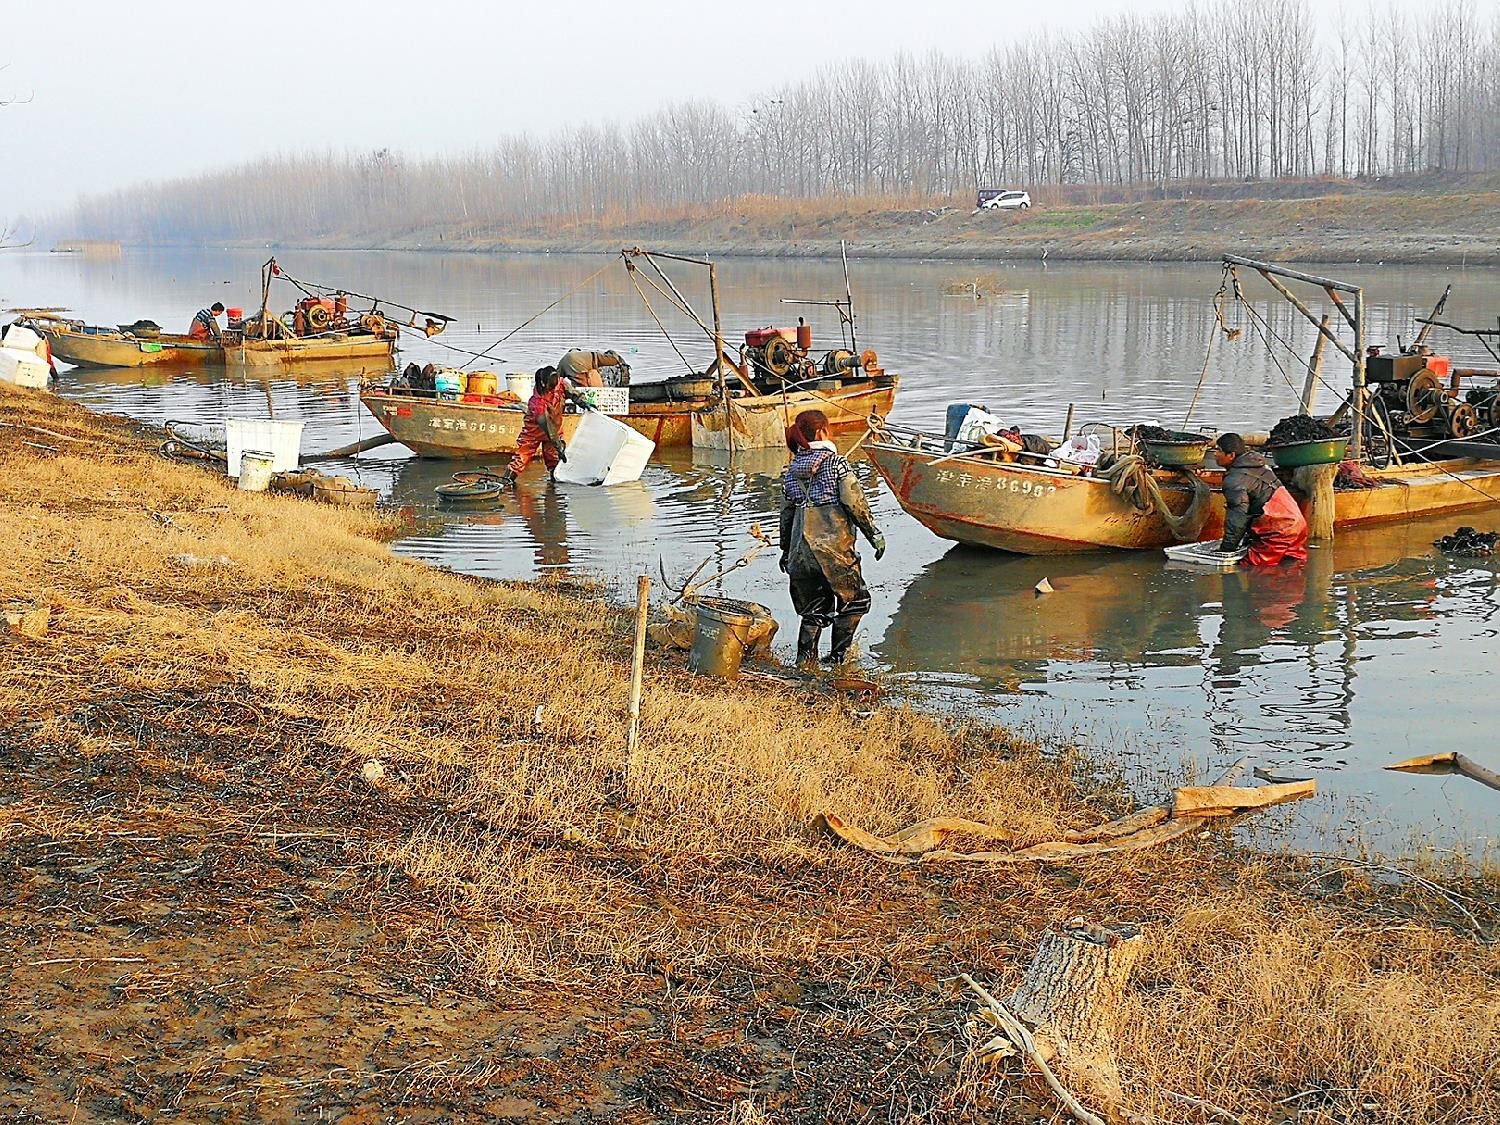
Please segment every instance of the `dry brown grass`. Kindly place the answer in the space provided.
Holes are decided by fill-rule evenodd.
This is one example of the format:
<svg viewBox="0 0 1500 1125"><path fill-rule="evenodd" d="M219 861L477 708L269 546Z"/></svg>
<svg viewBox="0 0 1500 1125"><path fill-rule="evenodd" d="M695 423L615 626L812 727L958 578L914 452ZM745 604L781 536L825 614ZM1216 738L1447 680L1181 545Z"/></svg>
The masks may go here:
<svg viewBox="0 0 1500 1125"><path fill-rule="evenodd" d="M961 1080L956 1067L963 1004L946 980L962 967L1002 984L1017 979L1044 928L1078 912L1145 923L1151 937L1120 1049L1134 1108L1171 1122L1200 1120L1161 1090L1208 1099L1250 1122L1476 1122L1500 1116L1500 965L1447 899L1350 877L1313 882L1294 862L1250 861L1213 839L1063 869L898 871L816 835L810 821L825 809L880 832L935 813L1005 823L1023 844L1102 819L1124 805L1003 732L889 708L866 718L803 692L700 681L653 657L637 762L622 759L628 632L625 615L564 586L480 583L396 559L383 544L395 518L234 491L200 468L167 463L124 428L42 395L0 390L0 551L7 560L6 590L51 601L54 626L42 640L0 640L0 934L25 966L67 949L141 957L140 994L171 996L163 960L212 976L218 948L250 960L221 1019L244 1024L246 1004L304 1044L277 1086L259 1077L279 1056L276 1034L254 1035L212 1083L187 1077L175 1103L200 1115L302 1117L327 1104L444 1105L462 1116L522 1091L539 1116L707 1114L715 1120L1012 1119L1025 1086ZM180 1045L171 1053L137 1049L125 1073L108 1043L140 1034L115 970L96 963L87 973L28 966L0 986L0 1055L50 1062L0 1064L0 1080L59 1111L81 1096L103 1118L159 1111L184 1058L218 1057L198 1018L163 1016ZM210 866L214 878L156 921L114 926L122 902L137 914ZM443 1028L404 1022L417 994L453 1012ZM363 1046L346 1057L312 1045L336 1026ZM1494 882L1462 888L1484 923ZM142 1092L120 1109L97 1090L131 1086ZM100 875L59 875L60 854ZM359 1028L402 1029L368 1044ZM385 771L373 786L360 772L372 760Z"/></svg>

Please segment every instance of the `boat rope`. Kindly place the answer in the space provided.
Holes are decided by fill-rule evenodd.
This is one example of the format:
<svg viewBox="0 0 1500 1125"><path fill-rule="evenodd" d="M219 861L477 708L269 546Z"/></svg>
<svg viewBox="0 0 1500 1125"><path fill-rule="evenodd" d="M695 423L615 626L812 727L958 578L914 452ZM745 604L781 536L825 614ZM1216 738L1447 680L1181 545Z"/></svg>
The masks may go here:
<svg viewBox="0 0 1500 1125"><path fill-rule="evenodd" d="M1099 475L1110 484L1115 494L1128 501L1139 511L1156 513L1179 543L1194 540L1201 531L1205 508L1210 496L1210 489L1195 473L1183 473L1193 490L1193 497L1187 508L1180 516L1172 512L1150 466L1138 454L1130 454L1119 459Z"/></svg>
<svg viewBox="0 0 1500 1125"><path fill-rule="evenodd" d="M1232 329L1225 323L1223 313L1223 304L1228 292L1229 279L1233 266L1226 264L1221 275L1221 284L1212 302L1215 324L1210 333L1203 364L1193 395L1184 417L1183 426L1188 426L1205 384L1210 367L1215 344L1221 332L1231 340L1239 335L1240 329Z"/></svg>
<svg viewBox="0 0 1500 1125"><path fill-rule="evenodd" d="M290 275L277 262L272 275L286 281L307 296L315 298L321 295L341 295L372 303L371 312L376 312L383 305L401 310L412 314L414 323L408 327L415 327L414 318L420 316L443 322L445 326L455 318L447 315L423 310L389 299L335 287L326 286L316 283L302 281Z"/></svg>
<svg viewBox="0 0 1500 1125"><path fill-rule="evenodd" d="M689 373L698 374L697 370L684 354L671 334L655 311L649 299L639 283L638 277L639 271L627 260L627 272L635 289L648 313L655 322L666 340L683 362ZM650 282L649 278L645 279Z"/></svg>
<svg viewBox="0 0 1500 1125"><path fill-rule="evenodd" d="M490 358L493 351L525 328L594 281L613 265L612 260L581 281L571 289L557 298L545 307L502 336L481 352L474 352L437 341L428 341L472 357L463 365L466 367L473 363L486 358Z"/></svg>

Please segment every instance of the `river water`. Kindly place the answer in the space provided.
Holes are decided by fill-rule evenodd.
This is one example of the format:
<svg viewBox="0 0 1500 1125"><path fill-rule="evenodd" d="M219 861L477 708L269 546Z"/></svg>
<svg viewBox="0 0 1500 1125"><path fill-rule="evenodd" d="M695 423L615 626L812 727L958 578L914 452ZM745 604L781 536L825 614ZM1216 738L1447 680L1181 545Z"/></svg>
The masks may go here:
<svg viewBox="0 0 1500 1125"><path fill-rule="evenodd" d="M891 550L865 567L875 600L860 635L865 661L941 708L993 717L1055 744L1079 737L1117 759L1129 781L1148 793L1183 777L1210 777L1241 756L1277 776L1317 778L1321 796L1281 815L1282 837L1312 847L1400 849L1417 843L1481 856L1493 848L1500 795L1464 777L1391 774L1380 767L1419 753L1456 749L1500 769L1494 731L1499 720L1496 563L1443 558L1431 541L1462 523L1497 529L1500 514L1484 512L1342 535L1293 575L1206 575L1169 570L1151 553L1030 559L959 547L936 538L899 510L866 463L860 465ZM852 266L861 341L903 378L893 421L938 429L948 402L975 401L1028 428L1057 434L1072 403L1077 422L1178 424L1199 380L1220 275L1217 266L855 261ZM389 447L333 467L418 512L416 531L397 548L413 558L491 577L530 578L552 569L600 578L625 597L639 572L678 580L705 558L717 569L744 553L756 522L775 535L773 484L784 458L773 451L738 457L677 450L651 463L640 483L603 489L548 485L534 470L503 509L473 514L440 512L432 491L454 468ZM301 278L389 296L457 318L444 336L405 344L401 361L462 363L577 286L578 291L504 342L484 366L527 371L576 346L620 349L643 380L687 371L610 257L287 252L282 263ZM67 306L94 324L150 318L175 328L212 301L257 308L260 253L128 253L117 261L28 252L0 255L0 305ZM304 452L332 448L379 431L357 401L358 370L338 369L256 383L221 372L64 371L58 390L89 406L151 420L221 421L228 416L304 419ZM1264 429L1294 410L1313 331L1258 283L1250 292L1274 333L1296 350L1268 350L1250 322L1229 308L1240 339L1217 347L1194 418L1222 429ZM1370 266L1324 271L1366 286L1374 341L1395 345L1450 281L1449 320L1490 324L1500 306L1500 271ZM808 313L819 347L835 346L838 328L830 308L781 306L781 298L827 299L844 291L838 263L727 259L719 267L726 334ZM789 656L795 621L772 551L725 579L723 593L766 603L783 624L778 650ZM654 300L689 360L705 362L707 341ZM1462 364L1494 366L1459 338L1433 340ZM1347 366L1330 361L1322 403L1331 407L1347 382ZM685 269L677 278L689 300L707 309L704 278ZM975 279L984 298L944 295L945 287ZM1033 592L1045 576L1055 593Z"/></svg>

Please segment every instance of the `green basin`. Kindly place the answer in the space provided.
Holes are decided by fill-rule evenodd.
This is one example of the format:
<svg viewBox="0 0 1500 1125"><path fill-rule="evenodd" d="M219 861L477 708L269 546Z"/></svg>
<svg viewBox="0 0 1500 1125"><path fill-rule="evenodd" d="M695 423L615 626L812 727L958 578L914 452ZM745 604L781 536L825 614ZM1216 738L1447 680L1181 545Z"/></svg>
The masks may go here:
<svg viewBox="0 0 1500 1125"><path fill-rule="evenodd" d="M1277 466L1285 468L1337 463L1344 459L1349 441L1348 436L1328 439L1303 441L1279 446L1267 446L1266 451L1270 453Z"/></svg>
<svg viewBox="0 0 1500 1125"><path fill-rule="evenodd" d="M1209 447L1213 444L1212 439L1202 435L1181 434L1180 439L1168 441L1140 439L1150 459L1163 466L1178 467L1195 467L1201 463Z"/></svg>

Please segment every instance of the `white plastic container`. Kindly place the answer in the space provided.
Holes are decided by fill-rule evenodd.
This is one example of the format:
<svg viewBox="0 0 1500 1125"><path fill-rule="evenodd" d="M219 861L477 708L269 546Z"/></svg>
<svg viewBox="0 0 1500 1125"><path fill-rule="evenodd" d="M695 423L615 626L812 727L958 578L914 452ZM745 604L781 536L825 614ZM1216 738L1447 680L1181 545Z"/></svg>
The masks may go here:
<svg viewBox="0 0 1500 1125"><path fill-rule="evenodd" d="M566 446L567 461L559 465L555 473L556 479L563 482L590 485L609 485L638 480L656 444L624 424L601 414L590 411L582 417L572 439Z"/></svg>
<svg viewBox="0 0 1500 1125"><path fill-rule="evenodd" d="M238 490L258 492L267 490L274 474L274 459L272 454L260 451L244 450L240 458L238 481Z"/></svg>
<svg viewBox="0 0 1500 1125"><path fill-rule="evenodd" d="M32 351L5 347L0 349L0 380L24 387L36 389L46 389L48 381L49 369L47 362Z"/></svg>
<svg viewBox="0 0 1500 1125"><path fill-rule="evenodd" d="M300 421L280 421L230 418L225 422L228 476L239 477L241 455L249 449L268 453L273 457L273 472L288 472L298 468L300 457L300 445L304 423Z"/></svg>
<svg viewBox="0 0 1500 1125"><path fill-rule="evenodd" d="M530 373L508 373L505 378L506 389L520 399L523 404L528 402L534 391L534 376Z"/></svg>
<svg viewBox="0 0 1500 1125"><path fill-rule="evenodd" d="M14 324L6 330L0 342L0 347L34 354L45 359L42 337L31 329L19 324Z"/></svg>

